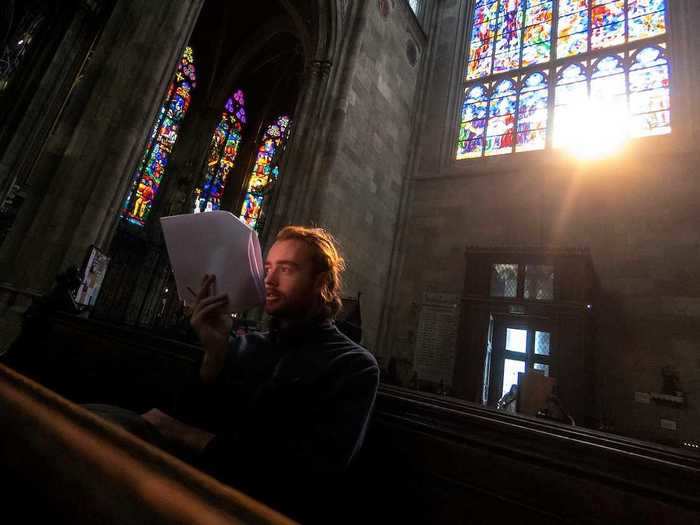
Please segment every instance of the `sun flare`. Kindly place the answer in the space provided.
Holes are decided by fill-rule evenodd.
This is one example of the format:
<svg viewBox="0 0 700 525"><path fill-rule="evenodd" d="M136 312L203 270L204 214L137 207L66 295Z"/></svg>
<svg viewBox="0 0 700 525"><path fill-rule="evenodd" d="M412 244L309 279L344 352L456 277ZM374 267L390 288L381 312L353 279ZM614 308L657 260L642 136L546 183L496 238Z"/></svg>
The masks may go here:
<svg viewBox="0 0 700 525"><path fill-rule="evenodd" d="M608 101L591 101L584 104L562 108L557 108L554 138L554 145L567 151L578 158L586 160L600 159L614 154L620 151L630 138L631 118L625 104L615 103Z"/></svg>

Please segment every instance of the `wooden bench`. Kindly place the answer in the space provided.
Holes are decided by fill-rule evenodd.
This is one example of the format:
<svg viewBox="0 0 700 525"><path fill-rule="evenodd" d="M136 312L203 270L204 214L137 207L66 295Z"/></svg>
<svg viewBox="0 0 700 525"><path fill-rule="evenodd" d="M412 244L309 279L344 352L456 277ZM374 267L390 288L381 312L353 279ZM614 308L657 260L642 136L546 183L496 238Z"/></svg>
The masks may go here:
<svg viewBox="0 0 700 525"><path fill-rule="evenodd" d="M499 412L455 399L385 385L380 388L365 447L342 489L353 498L350 507L331 508L327 523L505 523L511 521L542 524L587 523L683 524L700 523L700 456L694 453L585 429ZM47 384L63 395L80 402L106 402L138 410L158 406L164 409L175 406L196 373L201 351L198 347L144 334L139 331L57 314L52 320L49 336L51 347ZM48 442L59 459L67 444L55 425L68 419L73 432L97 433L112 444L128 445L120 452L143 463L139 468L150 469L170 483L195 487L203 505L217 509L228 489L159 451L133 444L135 439L115 429L108 431L90 415L47 391L3 369L1 380L5 389L0 393L1 459L13 473L37 471L32 488L43 493L61 492L59 478L79 476L80 454L88 454L88 465L100 459L81 445L70 449L70 460L50 465L50 458L37 455L42 442ZM103 471L106 481L86 487L74 479L69 491L75 501L103 486L110 488L90 497L106 498L114 483L119 498L128 493L130 481L112 479ZM130 512L152 512L166 521L164 511L149 499L129 500ZM113 501L98 501L93 512L120 515ZM16 391L40 404L41 411L35 411L28 402L12 405ZM88 480L102 480L91 469ZM40 412L45 420L33 421ZM240 508L229 501L229 509Z"/></svg>

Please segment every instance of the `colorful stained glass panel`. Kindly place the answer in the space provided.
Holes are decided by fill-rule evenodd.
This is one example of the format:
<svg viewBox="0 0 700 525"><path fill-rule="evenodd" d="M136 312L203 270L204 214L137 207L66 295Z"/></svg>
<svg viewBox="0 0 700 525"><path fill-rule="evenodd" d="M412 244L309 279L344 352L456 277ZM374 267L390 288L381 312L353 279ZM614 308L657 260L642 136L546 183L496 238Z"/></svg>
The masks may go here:
<svg viewBox="0 0 700 525"><path fill-rule="evenodd" d="M544 42L546 43L537 44L523 48L523 54L522 63L523 67L535 64L543 63L549 61L551 53L550 42Z"/></svg>
<svg viewBox="0 0 700 525"><path fill-rule="evenodd" d="M482 85L477 85L465 90L465 98L462 111L462 120L459 132L457 158L458 159L480 156L483 148L483 137L485 129L488 103L488 95L486 86Z"/></svg>
<svg viewBox="0 0 700 525"><path fill-rule="evenodd" d="M509 33L499 34L498 39L496 45L496 54L513 53L513 52L517 55L519 50L520 44L520 31L513 33Z"/></svg>
<svg viewBox="0 0 700 525"><path fill-rule="evenodd" d="M478 102L466 103L463 105L462 118L462 122L465 122L477 119L481 119L486 118L487 102Z"/></svg>
<svg viewBox="0 0 700 525"><path fill-rule="evenodd" d="M485 152L486 156L498 155L512 153L514 140L512 129L508 135L490 136L486 137Z"/></svg>
<svg viewBox="0 0 700 525"><path fill-rule="evenodd" d="M509 71L515 69L519 67L519 50L520 49L516 48L507 53L501 54L497 54L494 58L493 72L496 73Z"/></svg>
<svg viewBox="0 0 700 525"><path fill-rule="evenodd" d="M668 67L664 65L638 70L630 71L629 75L630 89L632 92L657 88L664 87L668 87Z"/></svg>
<svg viewBox="0 0 700 525"><path fill-rule="evenodd" d="M551 23L552 17L552 0L546 0L536 5L532 3L532 6L527 8L525 14L525 26L529 26L543 23L547 24Z"/></svg>
<svg viewBox="0 0 700 525"><path fill-rule="evenodd" d="M491 3L485 3L475 8L473 23L475 26L480 25L486 22L496 18L498 4L496 0Z"/></svg>
<svg viewBox="0 0 700 525"><path fill-rule="evenodd" d="M480 78L489 75L491 71L492 59L491 57L474 62L469 62L467 66L467 74L466 79L469 80Z"/></svg>
<svg viewBox="0 0 700 525"><path fill-rule="evenodd" d="M518 112L518 130L519 132L545 128L547 124L547 110L548 94L547 90L540 90L521 94Z"/></svg>
<svg viewBox="0 0 700 525"><path fill-rule="evenodd" d="M524 0L500 0L497 16L499 20L499 26L503 27L509 24L522 23L522 17L525 1ZM513 26L507 30L513 30L517 28Z"/></svg>
<svg viewBox="0 0 700 525"><path fill-rule="evenodd" d="M259 146L256 161L247 184L247 188L240 214L240 219L260 233L262 228L263 206L266 199L279 176L279 170L277 164L279 158L286 146L286 142L289 131L290 120L288 116L281 116L272 124L267 127Z"/></svg>
<svg viewBox="0 0 700 525"><path fill-rule="evenodd" d="M220 209L221 201L230 170L234 166L242 136L243 127L246 123L246 115L244 105L244 93L239 89L225 102L225 110L218 125L213 134L208 155L204 183L194 191L193 208L194 213L206 212Z"/></svg>
<svg viewBox="0 0 700 525"><path fill-rule="evenodd" d="M661 43L660 47L649 47L642 49L635 54L634 57L635 62L631 69L638 69L644 67L648 67L656 65L666 64L667 62L663 55L663 50L665 49L665 45Z"/></svg>
<svg viewBox="0 0 700 525"><path fill-rule="evenodd" d="M524 32L523 45L525 46L537 43L545 42L549 44L551 37L551 24L538 24L538 25L527 27Z"/></svg>
<svg viewBox="0 0 700 525"><path fill-rule="evenodd" d="M477 61L482 60L489 57L493 54L493 40L490 39L486 42L482 42L478 40L473 41L470 48L472 51L470 57L471 61Z"/></svg>
<svg viewBox="0 0 700 525"><path fill-rule="evenodd" d="M540 90L541 89L545 89L547 86L547 81L546 77L544 73L539 72L528 75L524 80L522 84L521 93Z"/></svg>
<svg viewBox="0 0 700 525"><path fill-rule="evenodd" d="M637 114L657 111L662 110L666 110L670 108L670 100L669 91L663 88L633 93L630 96L630 109L632 113Z"/></svg>
<svg viewBox="0 0 700 525"><path fill-rule="evenodd" d="M572 65L562 68L561 67L558 73L559 75L558 85L586 81L587 79L584 66L579 64L572 64Z"/></svg>
<svg viewBox="0 0 700 525"><path fill-rule="evenodd" d="M525 78L521 90L518 108L517 139L516 151L524 151L544 148L546 141L546 133L548 109L548 93L546 78L543 73L534 73Z"/></svg>
<svg viewBox="0 0 700 525"><path fill-rule="evenodd" d="M559 12L559 16L563 16L587 10L588 8L588 0L559 0L559 4L558 6Z"/></svg>
<svg viewBox="0 0 700 525"><path fill-rule="evenodd" d="M558 36L561 37L578 33L587 32L588 28L588 11L582 11L580 12L565 16L559 18L558 25Z"/></svg>
<svg viewBox="0 0 700 525"><path fill-rule="evenodd" d="M478 119L476 120L468 121L463 123L460 129L459 140L463 142L475 140L483 135L486 124L486 119Z"/></svg>
<svg viewBox="0 0 700 525"><path fill-rule="evenodd" d="M459 160L467 158L481 157L483 150L483 137L475 140L464 143L459 143L457 153L456 159Z"/></svg>
<svg viewBox="0 0 700 525"><path fill-rule="evenodd" d="M165 101L159 111L141 161L133 178L121 212L121 217L128 222L140 226L144 226L149 216L168 164L169 156L178 137L179 126L189 107L192 89L196 86L196 76L192 48L187 47L181 58L173 80L169 85Z"/></svg>
<svg viewBox="0 0 700 525"><path fill-rule="evenodd" d="M486 57L492 49L496 26L494 20L474 27L470 47L470 61L480 60Z"/></svg>
<svg viewBox="0 0 700 525"><path fill-rule="evenodd" d="M625 42L625 27L624 22L619 22L600 27L593 28L591 36L591 45L592 49L600 49L626 43Z"/></svg>
<svg viewBox="0 0 700 525"><path fill-rule="evenodd" d="M496 44L496 55L493 60L493 73L499 73L505 71L509 71L520 66L520 30L513 33L507 33L500 35Z"/></svg>
<svg viewBox="0 0 700 525"><path fill-rule="evenodd" d="M633 18L645 14L660 11L665 9L665 0L628 0L628 17Z"/></svg>
<svg viewBox="0 0 700 525"><path fill-rule="evenodd" d="M624 0L614 0L614 1L601 5L594 6L591 10L591 26L594 28L609 25L615 23L624 23L625 15Z"/></svg>
<svg viewBox="0 0 700 525"><path fill-rule="evenodd" d="M588 32L565 36L558 39L557 44L557 58L563 58L584 53L588 50Z"/></svg>
<svg viewBox="0 0 700 525"><path fill-rule="evenodd" d="M666 111L660 111L662 112L648 113L634 116L632 123L632 135L638 137L656 135L666 134L671 132L670 119L670 112Z"/></svg>
<svg viewBox="0 0 700 525"><path fill-rule="evenodd" d="M658 12L629 19L629 41L633 41L641 39L664 34L666 32L665 15L664 11Z"/></svg>
<svg viewBox="0 0 700 525"><path fill-rule="evenodd" d="M544 149L546 144L546 129L539 130L532 130L525 132L517 132L517 139L516 152L540 150Z"/></svg>
<svg viewBox="0 0 700 525"><path fill-rule="evenodd" d="M516 103L516 94L513 80L504 80L496 84L490 103L490 117L487 126L485 150L485 155L493 155L512 152L514 138L515 113Z"/></svg>
<svg viewBox="0 0 700 525"><path fill-rule="evenodd" d="M661 35L666 31L666 0L556 0L558 21L554 42L551 34L554 0L503 0L498 3L476 0L475 25L485 25L491 28L495 15L496 25L485 46L479 37L469 49L477 50L468 71L469 78L479 78L551 61L553 57L551 47L556 41L556 57L560 59L624 44L630 41ZM590 100L617 108L628 107L636 120L637 134L656 134L669 132L669 67L664 55L665 47L663 43L636 53L628 51L602 59L591 65L591 74L586 68L576 65L559 70L557 86L554 91L553 142L557 143L557 128L565 129L569 135L576 136L576 126ZM540 148L547 142L548 88L527 86L527 80L521 90L516 105L511 83L506 90L499 82L488 102L465 102L463 108L458 147L458 157L489 155ZM634 64L628 71L622 60L631 55ZM546 87L546 76L541 78Z"/></svg>

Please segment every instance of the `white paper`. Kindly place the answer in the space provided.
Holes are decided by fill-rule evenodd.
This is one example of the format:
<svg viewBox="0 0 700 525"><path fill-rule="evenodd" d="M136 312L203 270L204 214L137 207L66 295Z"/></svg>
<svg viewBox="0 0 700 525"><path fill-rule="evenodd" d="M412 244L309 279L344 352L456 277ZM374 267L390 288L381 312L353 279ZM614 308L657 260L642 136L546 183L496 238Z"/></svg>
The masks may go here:
<svg viewBox="0 0 700 525"><path fill-rule="evenodd" d="M169 216L160 219L172 268L174 273L179 297L190 305L196 297L189 291L199 292L204 274L216 275L215 294L227 293L229 299L227 312L239 312L265 303L264 272L261 251L257 233L231 213L226 211L213 211L204 213Z"/></svg>

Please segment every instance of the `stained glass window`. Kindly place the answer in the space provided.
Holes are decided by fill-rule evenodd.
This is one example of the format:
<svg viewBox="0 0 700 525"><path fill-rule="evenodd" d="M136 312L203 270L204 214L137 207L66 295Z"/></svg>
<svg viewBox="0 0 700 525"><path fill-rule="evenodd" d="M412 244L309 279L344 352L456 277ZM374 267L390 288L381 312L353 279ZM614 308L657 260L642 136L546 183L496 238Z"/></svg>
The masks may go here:
<svg viewBox="0 0 700 525"><path fill-rule="evenodd" d="M124 203L121 215L126 221L142 227L148 218L155 198L168 165L168 160L178 136L179 127L190 105L192 89L196 86L196 76L192 48L187 46L178 65L175 77L169 85L165 101L160 108L142 159L132 180L127 198Z"/></svg>
<svg viewBox="0 0 700 525"><path fill-rule="evenodd" d="M244 98L244 93L238 89L226 102L223 114L212 136L207 162L205 179L201 187L195 188L193 207L194 213L216 210L220 208L222 195L227 181L228 175L235 162L240 145L243 128L246 123L246 118Z"/></svg>
<svg viewBox="0 0 700 525"><path fill-rule="evenodd" d="M279 159L284 150L289 133L290 125L290 117L283 115L276 119L273 124L269 125L264 134L258 149L255 165L249 179L240 215L240 219L260 233L262 229L262 217L263 207L273 187L279 176L279 169L278 165Z"/></svg>
<svg viewBox="0 0 700 525"><path fill-rule="evenodd" d="M461 159L561 146L583 131L578 124L593 103L603 114L610 107L616 108L615 118L625 121L619 132L627 137L669 133L671 129L669 95L670 65L666 48L667 0L475 0L469 31L469 41L464 74L464 94L457 143L456 159Z"/></svg>
<svg viewBox="0 0 700 525"><path fill-rule="evenodd" d="M513 78L507 78L494 82L475 84L468 88L463 106L459 137L457 159L495 155L543 148L546 140L549 92L547 73L542 71L536 71L529 74Z"/></svg>
<svg viewBox="0 0 700 525"><path fill-rule="evenodd" d="M634 134L639 136L669 133L671 129L670 124L669 66L663 47L647 47L636 52L632 57L632 63L629 74L630 108L633 120L632 129Z"/></svg>

